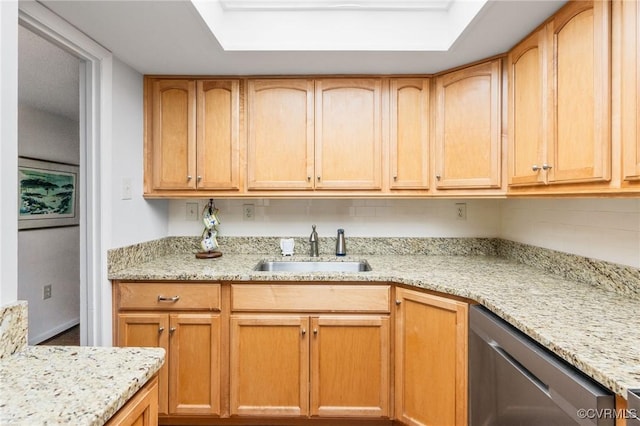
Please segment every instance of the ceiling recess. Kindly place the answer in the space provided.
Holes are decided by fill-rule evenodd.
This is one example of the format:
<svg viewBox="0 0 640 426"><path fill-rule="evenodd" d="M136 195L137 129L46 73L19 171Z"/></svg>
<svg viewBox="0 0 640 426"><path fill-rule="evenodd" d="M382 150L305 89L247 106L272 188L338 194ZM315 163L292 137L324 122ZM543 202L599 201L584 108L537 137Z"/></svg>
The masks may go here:
<svg viewBox="0 0 640 426"><path fill-rule="evenodd" d="M378 11L434 10L445 11L449 9L454 0L408 0L400 1L378 0L344 1L346 0L320 0L310 1L288 0L279 0L275 1L267 0L263 1L257 0L220 0L223 9L232 11L245 10L276 11L274 10L380 10Z"/></svg>

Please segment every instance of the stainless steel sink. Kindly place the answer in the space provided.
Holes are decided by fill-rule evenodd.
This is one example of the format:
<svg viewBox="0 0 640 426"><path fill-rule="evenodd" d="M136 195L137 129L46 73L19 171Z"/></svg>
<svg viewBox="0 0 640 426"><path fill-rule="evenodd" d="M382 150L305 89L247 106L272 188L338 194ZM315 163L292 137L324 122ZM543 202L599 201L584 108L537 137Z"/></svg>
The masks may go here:
<svg viewBox="0 0 640 426"><path fill-rule="evenodd" d="M283 272L366 272L372 270L370 264L366 260L362 261L260 261L254 268L255 271Z"/></svg>

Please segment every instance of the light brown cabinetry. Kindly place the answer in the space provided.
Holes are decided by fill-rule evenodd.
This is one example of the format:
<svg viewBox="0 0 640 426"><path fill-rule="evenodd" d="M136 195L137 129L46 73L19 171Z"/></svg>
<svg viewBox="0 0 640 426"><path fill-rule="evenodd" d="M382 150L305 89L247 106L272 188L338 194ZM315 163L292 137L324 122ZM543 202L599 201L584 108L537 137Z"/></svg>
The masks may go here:
<svg viewBox="0 0 640 426"><path fill-rule="evenodd" d="M611 175L611 133L610 20L610 1L577 1L568 3L543 27L514 48L509 54L510 92L510 157L509 186L545 184L569 184L610 181Z"/></svg>
<svg viewBox="0 0 640 426"><path fill-rule="evenodd" d="M146 77L145 84L146 131L145 136L145 195L176 195L195 190L239 190L240 108L240 89L239 80L214 80L168 79Z"/></svg>
<svg viewBox="0 0 640 426"><path fill-rule="evenodd" d="M114 297L116 313L115 341L118 346L139 346L162 347L167 352L166 361L159 373L159 412L163 415L197 414L206 415L221 415L221 390L220 383L221 343L220 285L216 284L118 283L114 287Z"/></svg>
<svg viewBox="0 0 640 426"><path fill-rule="evenodd" d="M248 114L249 118L247 162L247 189L252 190L308 190L314 188L314 81L306 79L280 79L258 80L249 79L248 84Z"/></svg>
<svg viewBox="0 0 640 426"><path fill-rule="evenodd" d="M230 384L231 414L254 416L266 415L376 418L389 417L389 361L390 357L389 328L389 286L347 285L285 285L265 284L232 285ZM265 392L267 388L272 390L274 382L278 384L273 391Z"/></svg>
<svg viewBox="0 0 640 426"><path fill-rule="evenodd" d="M390 104L390 127L389 156L390 178L389 186L392 190L397 189L428 189L429 182L430 100L430 78L392 78L390 82L389 92Z"/></svg>
<svg viewBox="0 0 640 426"><path fill-rule="evenodd" d="M351 189L376 190L381 189L382 163L382 136L381 105L382 79L342 79L316 79L315 88L315 133L316 149L315 153L316 189Z"/></svg>
<svg viewBox="0 0 640 426"><path fill-rule="evenodd" d="M438 296L396 287L395 336L395 406L396 419L407 425L450 425L465 426L467 422L467 354L468 304Z"/></svg>
<svg viewBox="0 0 640 426"><path fill-rule="evenodd" d="M640 97L638 93L640 89L640 7L636 1L623 1L619 3L621 10L621 77L621 128L622 150L622 175L623 185L627 187L637 187L640 183Z"/></svg>
<svg viewBox="0 0 640 426"><path fill-rule="evenodd" d="M158 426L158 381L157 376L155 376L137 392L112 418L107 421L106 426Z"/></svg>
<svg viewBox="0 0 640 426"><path fill-rule="evenodd" d="M442 75L436 78L435 135L435 187L439 189L501 188L501 59L488 62L480 64Z"/></svg>

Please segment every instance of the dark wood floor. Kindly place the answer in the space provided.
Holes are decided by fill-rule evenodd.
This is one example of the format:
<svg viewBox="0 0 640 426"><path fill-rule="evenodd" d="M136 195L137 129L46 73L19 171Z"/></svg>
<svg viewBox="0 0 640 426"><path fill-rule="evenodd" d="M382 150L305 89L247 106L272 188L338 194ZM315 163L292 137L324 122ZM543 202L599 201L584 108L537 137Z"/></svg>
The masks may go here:
<svg viewBox="0 0 640 426"><path fill-rule="evenodd" d="M80 335L79 333L80 329L79 324L47 340L40 343L40 345L51 345L74 346L80 346Z"/></svg>

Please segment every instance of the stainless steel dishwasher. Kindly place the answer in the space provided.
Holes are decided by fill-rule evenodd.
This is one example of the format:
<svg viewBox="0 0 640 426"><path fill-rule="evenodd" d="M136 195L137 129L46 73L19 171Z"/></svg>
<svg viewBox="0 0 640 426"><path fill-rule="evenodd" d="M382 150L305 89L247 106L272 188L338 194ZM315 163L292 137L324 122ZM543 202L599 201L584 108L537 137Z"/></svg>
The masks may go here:
<svg viewBox="0 0 640 426"><path fill-rule="evenodd" d="M612 393L482 306L477 305L470 308L469 324L469 426L528 426L615 425L615 399Z"/></svg>
<svg viewBox="0 0 640 426"><path fill-rule="evenodd" d="M635 390L629 390L627 396L628 394L627 426L640 426L640 388Z"/></svg>

